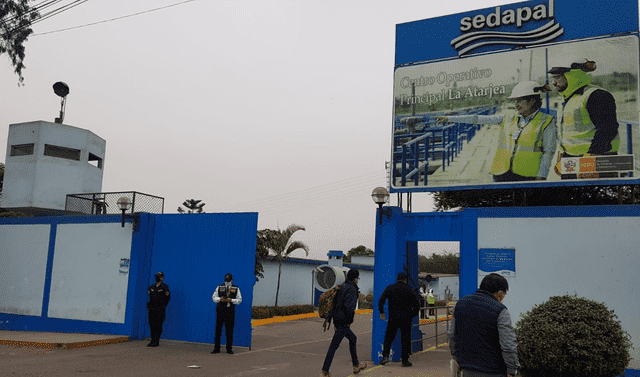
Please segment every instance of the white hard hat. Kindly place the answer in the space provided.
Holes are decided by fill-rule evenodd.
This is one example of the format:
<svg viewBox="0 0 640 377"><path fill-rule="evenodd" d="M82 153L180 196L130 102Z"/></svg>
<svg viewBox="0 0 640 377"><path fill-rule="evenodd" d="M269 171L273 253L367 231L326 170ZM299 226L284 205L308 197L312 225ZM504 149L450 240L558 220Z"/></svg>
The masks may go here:
<svg viewBox="0 0 640 377"><path fill-rule="evenodd" d="M514 86L511 95L507 98L511 99L529 96L534 95L538 95L544 92L541 85L534 81L523 81Z"/></svg>
<svg viewBox="0 0 640 377"><path fill-rule="evenodd" d="M586 72L594 71L596 67L594 62L589 60L584 57L580 56L564 55L560 55L551 62L551 68L548 72L552 74L561 74L569 71L573 69L581 69Z"/></svg>

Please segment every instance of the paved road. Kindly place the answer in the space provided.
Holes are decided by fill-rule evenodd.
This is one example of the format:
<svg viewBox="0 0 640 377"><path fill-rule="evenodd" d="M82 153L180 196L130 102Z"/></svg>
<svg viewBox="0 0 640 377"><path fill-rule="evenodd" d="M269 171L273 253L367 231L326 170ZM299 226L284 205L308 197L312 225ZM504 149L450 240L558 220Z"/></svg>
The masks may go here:
<svg viewBox="0 0 640 377"><path fill-rule="evenodd" d="M86 376L217 376L224 377L319 376L321 367L334 330L323 332L320 317L254 327L252 349L236 347L234 356L223 353L216 355L209 354L212 348L210 344L189 343L174 341L161 341L161 346L156 348L145 347L148 341L136 340L123 343L67 350L53 349L22 348L9 346L0 346L0 368L3 376L39 376L56 377L81 375ZM352 328L358 337L358 356L369 364L369 368L359 374L366 377L387 376L446 376L448 371L449 353L446 347L413 355L414 368L401 368L399 363L391 363L383 367L371 365L371 314L358 314ZM350 376L352 371L346 339L336 354L331 371L333 376ZM447 326L441 323L439 331L444 332ZM198 365L200 369L190 369L190 365ZM438 340L441 344L447 340Z"/></svg>

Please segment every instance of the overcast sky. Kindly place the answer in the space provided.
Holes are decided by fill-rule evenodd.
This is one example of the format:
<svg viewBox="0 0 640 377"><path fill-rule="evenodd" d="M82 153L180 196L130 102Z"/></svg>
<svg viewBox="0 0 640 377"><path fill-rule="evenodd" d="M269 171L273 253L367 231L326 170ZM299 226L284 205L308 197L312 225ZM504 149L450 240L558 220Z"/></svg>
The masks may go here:
<svg viewBox="0 0 640 377"><path fill-rule="evenodd" d="M300 1L135 0L92 0L33 26L34 32L26 44L24 86L20 87L6 54L0 64L0 155L4 157L9 124L39 120L54 121L60 109L60 101L51 88L54 82L63 81L70 86L64 124L90 130L107 141L102 192L137 191L165 198L165 213L174 213L186 198L203 199L206 212L259 212L258 229L284 227L296 222L308 229L293 236L311 246L310 258L325 259L328 250L346 250L361 245L374 249L375 207L370 195L374 187L387 185L384 166L390 155L395 37L395 24L506 4L514 1L479 0L450 2L439 0ZM431 211L432 202L428 194L413 194L413 211ZM457 251L449 245L439 243L429 251ZM305 253L297 252L291 256L302 257Z"/></svg>

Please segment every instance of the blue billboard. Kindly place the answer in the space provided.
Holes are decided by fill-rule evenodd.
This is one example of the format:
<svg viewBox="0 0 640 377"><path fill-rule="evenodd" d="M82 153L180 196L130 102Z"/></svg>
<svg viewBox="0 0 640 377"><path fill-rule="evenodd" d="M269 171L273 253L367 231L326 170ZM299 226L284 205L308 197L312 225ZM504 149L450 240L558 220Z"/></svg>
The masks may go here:
<svg viewBox="0 0 640 377"><path fill-rule="evenodd" d="M397 25L390 192L459 190L463 189L608 184L636 184L640 175L640 143L638 111L639 42L638 41L638 1L584 1L541 0L523 2Z"/></svg>

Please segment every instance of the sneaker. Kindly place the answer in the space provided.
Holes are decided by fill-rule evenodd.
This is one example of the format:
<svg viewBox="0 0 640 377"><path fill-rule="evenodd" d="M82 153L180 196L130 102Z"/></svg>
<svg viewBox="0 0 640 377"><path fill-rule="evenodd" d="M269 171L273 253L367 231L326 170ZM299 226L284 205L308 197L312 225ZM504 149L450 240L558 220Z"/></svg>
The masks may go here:
<svg viewBox="0 0 640 377"><path fill-rule="evenodd" d="M365 361L364 363L360 363L358 366L354 366L353 371L354 374L358 374L361 371L367 368L367 364Z"/></svg>
<svg viewBox="0 0 640 377"><path fill-rule="evenodd" d="M331 377L331 374L328 372L322 371L321 376L322 377Z"/></svg>
<svg viewBox="0 0 640 377"><path fill-rule="evenodd" d="M220 350L218 349L213 349L211 352L211 354L216 354L220 353Z"/></svg>
<svg viewBox="0 0 640 377"><path fill-rule="evenodd" d="M388 363L389 361L389 357L384 357L380 360L379 364L382 365L384 365Z"/></svg>
<svg viewBox="0 0 640 377"><path fill-rule="evenodd" d="M227 350L227 353L230 354L234 354L233 350Z"/></svg>
<svg viewBox="0 0 640 377"><path fill-rule="evenodd" d="M412 367L412 363L409 361L403 361L401 366L404 367Z"/></svg>

